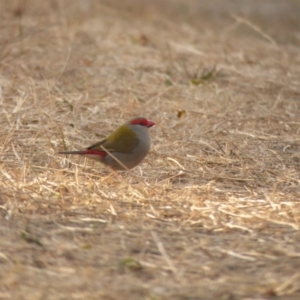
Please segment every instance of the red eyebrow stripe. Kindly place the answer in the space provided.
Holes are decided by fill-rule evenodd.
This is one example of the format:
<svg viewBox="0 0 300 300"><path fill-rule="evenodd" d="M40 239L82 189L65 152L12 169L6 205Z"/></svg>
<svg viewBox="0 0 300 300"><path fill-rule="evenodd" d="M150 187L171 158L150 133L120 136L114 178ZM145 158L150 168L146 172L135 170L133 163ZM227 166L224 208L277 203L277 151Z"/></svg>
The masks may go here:
<svg viewBox="0 0 300 300"><path fill-rule="evenodd" d="M143 123L145 123L145 127L148 121L146 119L142 118L138 118L133 120L132 119L131 124L136 125L134 124L138 124L142 122Z"/></svg>
<svg viewBox="0 0 300 300"><path fill-rule="evenodd" d="M85 150L83 154L84 155L91 155L100 156L104 158L107 154L105 151L97 150Z"/></svg>
<svg viewBox="0 0 300 300"><path fill-rule="evenodd" d="M155 123L144 118L138 118L131 121L132 126L133 125L137 125L139 124L143 126L148 127L148 128L153 126L154 124L155 126Z"/></svg>

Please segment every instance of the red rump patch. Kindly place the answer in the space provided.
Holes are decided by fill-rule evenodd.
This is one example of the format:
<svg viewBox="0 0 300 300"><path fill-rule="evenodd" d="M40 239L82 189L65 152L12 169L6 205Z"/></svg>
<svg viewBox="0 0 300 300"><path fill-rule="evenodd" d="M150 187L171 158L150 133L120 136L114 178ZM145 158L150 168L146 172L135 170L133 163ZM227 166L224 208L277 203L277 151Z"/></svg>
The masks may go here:
<svg viewBox="0 0 300 300"><path fill-rule="evenodd" d="M104 158L107 154L105 151L97 150L85 150L83 154L84 155L91 155L100 156Z"/></svg>

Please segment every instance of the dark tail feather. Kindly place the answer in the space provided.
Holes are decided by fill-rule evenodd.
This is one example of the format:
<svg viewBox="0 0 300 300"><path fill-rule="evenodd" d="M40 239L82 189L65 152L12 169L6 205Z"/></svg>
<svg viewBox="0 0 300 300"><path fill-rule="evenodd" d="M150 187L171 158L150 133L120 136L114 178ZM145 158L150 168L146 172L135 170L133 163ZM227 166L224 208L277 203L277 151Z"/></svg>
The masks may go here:
<svg viewBox="0 0 300 300"><path fill-rule="evenodd" d="M58 154L71 154L84 155L85 153L85 151L83 150L81 151L66 151L58 152Z"/></svg>
<svg viewBox="0 0 300 300"><path fill-rule="evenodd" d="M104 151L98 150L90 150L86 149L88 150L74 151L66 151L58 152L58 154L74 154L87 156L91 158L93 158L97 160L106 156L108 154Z"/></svg>

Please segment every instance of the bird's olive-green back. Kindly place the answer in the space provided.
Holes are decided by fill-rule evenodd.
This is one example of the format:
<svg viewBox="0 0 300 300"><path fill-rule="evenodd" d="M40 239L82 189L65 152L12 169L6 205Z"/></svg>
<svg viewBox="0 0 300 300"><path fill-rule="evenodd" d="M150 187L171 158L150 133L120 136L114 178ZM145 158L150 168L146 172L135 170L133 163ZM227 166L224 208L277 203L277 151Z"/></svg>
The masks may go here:
<svg viewBox="0 0 300 300"><path fill-rule="evenodd" d="M105 139L89 147L88 150L107 150L110 152L118 152L125 153L133 151L138 145L139 141L134 131L126 124L124 124L118 128L111 134Z"/></svg>

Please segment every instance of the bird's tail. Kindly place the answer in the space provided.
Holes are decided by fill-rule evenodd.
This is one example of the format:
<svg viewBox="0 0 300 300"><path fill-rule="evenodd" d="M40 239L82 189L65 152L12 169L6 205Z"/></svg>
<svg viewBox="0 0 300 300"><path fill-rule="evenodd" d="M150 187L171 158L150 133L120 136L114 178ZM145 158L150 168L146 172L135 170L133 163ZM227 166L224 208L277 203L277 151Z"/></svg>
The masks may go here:
<svg viewBox="0 0 300 300"><path fill-rule="evenodd" d="M63 151L57 153L59 154L71 154L84 155L85 154L85 150L80 150L82 151Z"/></svg>
<svg viewBox="0 0 300 300"><path fill-rule="evenodd" d="M97 161L103 162L103 159L107 156L107 152L99 150L93 150L85 149L87 150L73 151L66 151L58 152L58 154L69 154L82 155L82 156L90 158Z"/></svg>

